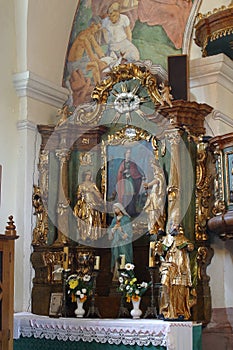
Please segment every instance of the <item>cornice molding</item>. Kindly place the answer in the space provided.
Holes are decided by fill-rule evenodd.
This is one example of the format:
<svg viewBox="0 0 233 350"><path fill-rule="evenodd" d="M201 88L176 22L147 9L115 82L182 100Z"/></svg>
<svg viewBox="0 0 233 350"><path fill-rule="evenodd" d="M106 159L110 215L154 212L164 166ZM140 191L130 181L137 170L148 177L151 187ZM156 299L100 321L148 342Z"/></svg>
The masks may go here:
<svg viewBox="0 0 233 350"><path fill-rule="evenodd" d="M17 123L17 130L21 131L22 130L29 130L35 132L37 130L37 126L34 122L27 120L19 120Z"/></svg>
<svg viewBox="0 0 233 350"><path fill-rule="evenodd" d="M13 84L15 88L16 92L19 97L29 97L44 103L49 104L59 109L68 98L68 90L53 83L29 71L24 71L26 72L17 73L13 75Z"/></svg>
<svg viewBox="0 0 233 350"><path fill-rule="evenodd" d="M211 118L214 120L218 120L233 128L233 119L228 116L217 110L213 110L210 114Z"/></svg>
<svg viewBox="0 0 233 350"><path fill-rule="evenodd" d="M201 87L212 84L217 83L224 87L232 93L233 93L233 61L228 57L224 54L218 54L218 55L195 59L190 61L190 89L195 88Z"/></svg>

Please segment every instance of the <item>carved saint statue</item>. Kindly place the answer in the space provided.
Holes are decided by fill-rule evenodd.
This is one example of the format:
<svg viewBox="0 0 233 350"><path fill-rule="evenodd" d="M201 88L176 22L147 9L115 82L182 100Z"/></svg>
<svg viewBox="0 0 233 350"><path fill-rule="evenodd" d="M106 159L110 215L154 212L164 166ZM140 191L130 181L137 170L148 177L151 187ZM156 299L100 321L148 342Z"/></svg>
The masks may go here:
<svg viewBox="0 0 233 350"><path fill-rule="evenodd" d="M77 202L74 208L74 214L77 218L77 223L80 239L84 241L88 240L96 240L102 237L104 231L102 229L102 214L104 211L104 201L100 192L97 186L92 180L92 174L90 170L83 172L83 182L78 186L77 193Z"/></svg>
<svg viewBox="0 0 233 350"><path fill-rule="evenodd" d="M41 246L45 245L47 244L48 224L48 219L47 212L45 209L44 204L43 202L40 188L34 184L33 189L32 202L33 206L35 209L34 216L35 214L37 219L36 222L36 226L33 230L33 236L32 245Z"/></svg>
<svg viewBox="0 0 233 350"><path fill-rule="evenodd" d="M132 242L133 234L130 216L129 215L121 203L114 203L113 207L115 215L108 230L109 240L111 240L111 270L113 274L113 280L118 280L119 259L123 254L126 263L133 263L133 249Z"/></svg>
<svg viewBox="0 0 233 350"><path fill-rule="evenodd" d="M162 289L159 308L160 315L166 319L176 319L187 320L191 317L190 308L196 303L196 292L192 285L191 272L190 267L189 252L193 251L194 247L193 243L185 237L182 227L179 225L174 225L171 232L161 240L156 243L155 254L160 256L160 269Z"/></svg>
<svg viewBox="0 0 233 350"><path fill-rule="evenodd" d="M150 193L148 194L146 202L144 206L144 209L148 216L148 228L149 234L157 234L159 229L160 230L164 231L165 221L166 216L165 213L166 189L166 182L164 174L162 169L156 162L152 161L151 163L153 168L154 178L150 183L144 183L144 187L146 190L151 189Z"/></svg>

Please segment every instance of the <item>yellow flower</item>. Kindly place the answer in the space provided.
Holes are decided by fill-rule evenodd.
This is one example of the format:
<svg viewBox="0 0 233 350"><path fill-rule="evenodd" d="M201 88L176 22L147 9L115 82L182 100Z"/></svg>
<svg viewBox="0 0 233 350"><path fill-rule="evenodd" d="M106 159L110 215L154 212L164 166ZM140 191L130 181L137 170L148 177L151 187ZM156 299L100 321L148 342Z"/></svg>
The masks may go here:
<svg viewBox="0 0 233 350"><path fill-rule="evenodd" d="M69 284L69 288L71 289L75 289L78 285L78 280L74 280L72 279L68 282Z"/></svg>
<svg viewBox="0 0 233 350"><path fill-rule="evenodd" d="M130 285L133 285L137 280L137 278L133 278L130 282Z"/></svg>

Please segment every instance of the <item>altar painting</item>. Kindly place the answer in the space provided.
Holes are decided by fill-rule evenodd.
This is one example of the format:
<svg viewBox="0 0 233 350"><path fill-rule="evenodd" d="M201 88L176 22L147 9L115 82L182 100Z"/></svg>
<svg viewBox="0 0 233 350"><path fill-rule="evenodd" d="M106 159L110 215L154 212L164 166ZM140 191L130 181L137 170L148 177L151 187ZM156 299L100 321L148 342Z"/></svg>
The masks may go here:
<svg viewBox="0 0 233 350"><path fill-rule="evenodd" d="M130 217L134 220L139 221L144 224L146 231L147 223L147 217L144 208L147 197L147 191L144 187L145 183L150 182L153 178L153 169L151 164L155 159L156 155L154 146L151 139L139 139L130 141L127 137L118 140L115 134L116 139L110 137L109 140L103 143L103 170L103 185L104 195L108 208L108 221L111 221L113 213L113 204L117 202L121 203L125 208ZM126 128L125 133L130 132L131 128ZM132 127L132 134L134 130Z"/></svg>

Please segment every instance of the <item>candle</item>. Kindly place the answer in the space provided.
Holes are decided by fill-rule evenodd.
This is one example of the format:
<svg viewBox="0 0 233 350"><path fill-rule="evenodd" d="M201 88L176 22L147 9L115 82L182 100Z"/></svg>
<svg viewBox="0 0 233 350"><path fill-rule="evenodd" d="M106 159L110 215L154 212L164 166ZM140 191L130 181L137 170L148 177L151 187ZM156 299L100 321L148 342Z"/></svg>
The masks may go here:
<svg viewBox="0 0 233 350"><path fill-rule="evenodd" d="M153 242L150 242L149 255L149 267L154 267L154 253L155 245L155 241L151 241Z"/></svg>
<svg viewBox="0 0 233 350"><path fill-rule="evenodd" d="M100 266L100 256L95 256L95 261L94 270L99 270Z"/></svg>
<svg viewBox="0 0 233 350"><path fill-rule="evenodd" d="M66 270L68 269L69 257L69 249L68 247L64 247L63 250L63 255L64 253L63 260L63 269Z"/></svg>
<svg viewBox="0 0 233 350"><path fill-rule="evenodd" d="M120 255L121 258L120 269L124 269L125 267L125 255L124 254Z"/></svg>

